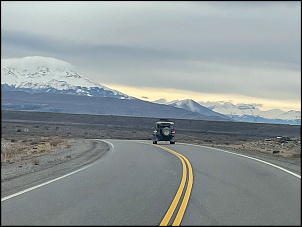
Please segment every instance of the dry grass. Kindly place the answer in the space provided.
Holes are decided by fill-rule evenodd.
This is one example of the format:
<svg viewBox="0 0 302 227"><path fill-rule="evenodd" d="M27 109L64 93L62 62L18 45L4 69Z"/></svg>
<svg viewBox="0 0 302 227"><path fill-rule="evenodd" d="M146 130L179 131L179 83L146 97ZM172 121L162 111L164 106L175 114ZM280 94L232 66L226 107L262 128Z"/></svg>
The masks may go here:
<svg viewBox="0 0 302 227"><path fill-rule="evenodd" d="M189 141L181 141L183 142L187 142L206 146L219 148L228 150L233 151L240 151L245 153L254 154L258 153L265 154L270 156L281 157L289 159L301 160L301 138L294 137L290 138L284 141L282 136L281 140L280 138L261 139L249 141L235 141L227 140L227 142L220 142L212 140L199 140L193 139Z"/></svg>
<svg viewBox="0 0 302 227"><path fill-rule="evenodd" d="M6 162L15 162L23 160L28 159L34 158L46 153L51 152L55 149L66 144L64 143L66 140L59 137L26 137L28 138L16 139L17 138L11 139L7 139L1 138L1 163Z"/></svg>

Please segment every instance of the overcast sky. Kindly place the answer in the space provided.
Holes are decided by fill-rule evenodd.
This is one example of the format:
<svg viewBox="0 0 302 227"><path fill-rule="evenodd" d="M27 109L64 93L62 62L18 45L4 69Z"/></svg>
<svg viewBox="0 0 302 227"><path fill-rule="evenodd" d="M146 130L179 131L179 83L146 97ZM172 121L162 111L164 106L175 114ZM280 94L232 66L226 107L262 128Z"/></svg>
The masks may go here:
<svg viewBox="0 0 302 227"><path fill-rule="evenodd" d="M65 2L55 1L1 1L1 58L16 58L28 56L37 56L52 57L69 62L77 68L79 73L99 83L127 94L150 101L161 98L169 100L191 98L197 101L227 101L263 104L263 109L273 108L301 110L301 1L236 1L232 2L228 1L187 1L139 2L69 1Z"/></svg>

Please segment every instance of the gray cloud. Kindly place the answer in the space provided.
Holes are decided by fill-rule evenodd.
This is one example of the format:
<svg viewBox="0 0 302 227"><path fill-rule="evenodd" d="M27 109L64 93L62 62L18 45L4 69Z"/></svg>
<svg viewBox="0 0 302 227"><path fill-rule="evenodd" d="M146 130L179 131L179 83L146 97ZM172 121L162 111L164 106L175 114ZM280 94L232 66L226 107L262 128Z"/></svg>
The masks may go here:
<svg viewBox="0 0 302 227"><path fill-rule="evenodd" d="M301 65L301 2L242 2L113 2L12 2L6 1L1 3L1 58L22 57L32 55L39 55L53 57L67 61L81 69L84 74L101 83L130 85L142 87L163 87L211 93L232 93L261 98L278 99L300 99Z"/></svg>

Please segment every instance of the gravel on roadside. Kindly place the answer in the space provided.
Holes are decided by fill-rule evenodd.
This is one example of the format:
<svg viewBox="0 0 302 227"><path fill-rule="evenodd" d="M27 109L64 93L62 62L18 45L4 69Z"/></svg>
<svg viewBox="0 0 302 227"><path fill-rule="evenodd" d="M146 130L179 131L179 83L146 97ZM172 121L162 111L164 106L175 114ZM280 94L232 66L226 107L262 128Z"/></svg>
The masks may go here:
<svg viewBox="0 0 302 227"><path fill-rule="evenodd" d="M47 153L33 159L29 159L11 163L10 162L1 164L1 198L6 196L36 185L47 180L53 179L64 174L88 164L98 159L109 151L109 145L101 140L91 139L72 139L67 142L72 146L62 147L50 153Z"/></svg>

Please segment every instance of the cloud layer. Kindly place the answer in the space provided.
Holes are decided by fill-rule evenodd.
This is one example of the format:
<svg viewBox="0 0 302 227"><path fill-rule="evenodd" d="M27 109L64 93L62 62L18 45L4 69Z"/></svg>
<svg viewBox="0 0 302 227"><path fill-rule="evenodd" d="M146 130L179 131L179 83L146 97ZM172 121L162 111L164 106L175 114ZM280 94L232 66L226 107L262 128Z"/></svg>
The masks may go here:
<svg viewBox="0 0 302 227"><path fill-rule="evenodd" d="M1 3L1 58L20 57L37 55L53 57L69 62L79 68L88 77L100 83L139 87L180 89L194 92L218 94L231 94L263 99L280 100L301 102L301 2L290 1L262 2L137 2L48 2L12 2L6 1Z"/></svg>

